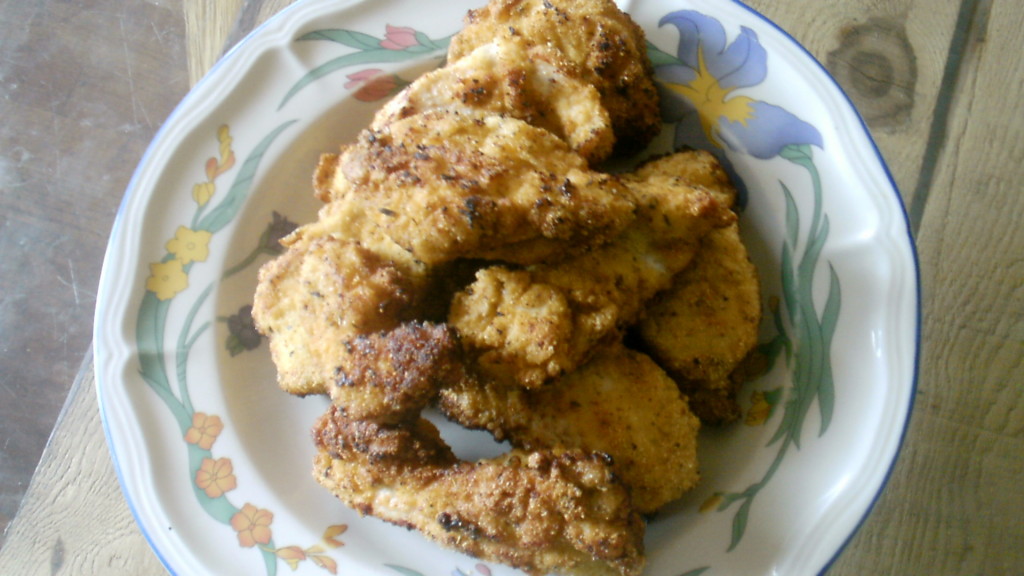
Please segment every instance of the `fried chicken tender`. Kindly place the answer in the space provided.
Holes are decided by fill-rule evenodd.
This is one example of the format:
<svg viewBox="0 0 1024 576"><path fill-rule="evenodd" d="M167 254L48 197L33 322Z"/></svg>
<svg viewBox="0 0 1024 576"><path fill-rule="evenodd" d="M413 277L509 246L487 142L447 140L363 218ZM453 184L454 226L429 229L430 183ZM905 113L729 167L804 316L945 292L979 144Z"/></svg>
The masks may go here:
<svg viewBox="0 0 1024 576"><path fill-rule="evenodd" d="M318 452L314 462L314 478L347 505L362 513L418 531L441 545L471 554L483 560L504 563L536 576L553 572L595 575L639 575L643 567L643 522L631 507L626 489L617 482L605 456L574 451L511 452L501 457L473 462L458 461L432 424L421 419L397 427L346 419L335 406L315 425L313 433Z"/></svg>
<svg viewBox="0 0 1024 576"><path fill-rule="evenodd" d="M653 68L647 55L646 39L643 30L611 0L492 0L485 7L468 12L464 29L453 37L449 47L448 60L455 63L496 38L515 38L531 46L543 46L555 50L561 58L560 67L594 86L610 116L616 139L616 152L631 153L642 149L661 129L658 94L653 79Z"/></svg>
<svg viewBox="0 0 1024 576"><path fill-rule="evenodd" d="M595 165L611 155L614 143L614 133L608 114L595 87L559 67L557 54L543 46L526 47L518 38L497 37L490 43L481 45L455 62L421 76L386 104L375 117L370 129L381 130L390 123L428 110L441 109L488 112L513 117L550 132L565 142L591 165Z"/></svg>
<svg viewBox="0 0 1024 576"><path fill-rule="evenodd" d="M353 337L395 328L403 322L421 317L429 307L428 299L434 270L415 260L403 249L365 223L361 215L340 204L330 204L321 209L319 220L299 228L283 240L286 250L282 255L261 267L253 308L253 316L257 329L268 337L272 358L277 368L279 386L287 392L301 396L324 393L349 354L346 345Z"/></svg>
<svg viewBox="0 0 1024 576"><path fill-rule="evenodd" d="M698 482L697 439L699 423L673 380L647 356L617 344L600 351L585 365L544 387L528 390L518 386L494 381L469 384L459 382L442 389L439 406L448 418L468 428L488 430L497 440L507 440L516 448L532 450L555 446L604 453L611 457L615 473L630 489L633 505L642 514L652 513L691 489Z"/></svg>
<svg viewBox="0 0 1024 576"><path fill-rule="evenodd" d="M325 203L316 222L302 226L282 242L287 251L261 268L253 310L257 329L268 337L281 388L296 395L328 394L332 405L313 427L314 478L348 507L413 530L444 546L537 575L550 573L608 576L639 576L643 569L644 514L654 512L690 489L698 480L696 438L700 423L680 387L705 407L703 397L721 401L720 384L744 372L735 356L749 347L750 301L758 287L735 231L735 190L711 154L689 151L659 158L619 177L591 169L614 152L637 152L661 130L659 103L643 31L610 0L495 0L466 16L466 28L451 40L447 65L416 80L384 107L354 142L321 157L313 179L314 194ZM471 462L459 459L421 412L434 403L452 420L509 441L515 448L503 456ZM710 342L697 341L691 329L736 319L743 325L716 331ZM639 322L637 333L657 358L626 348L622 336Z"/></svg>
<svg viewBox="0 0 1024 576"><path fill-rule="evenodd" d="M670 286L674 275L687 266L699 247L700 239L710 230L733 223L736 216L705 189L690 186L673 176L652 170L648 174L623 177L637 200L637 217L632 226L608 244L560 262L516 269L498 264L478 271L475 281L454 297L447 321L459 331L467 348L476 354L481 371L490 378L535 388L584 364L595 346L620 339L622 330L640 318L646 300Z"/></svg>
<svg viewBox="0 0 1024 576"><path fill-rule="evenodd" d="M734 225L713 231L705 237L693 263L674 280L673 286L653 301L637 331L645 347L673 377L690 397L693 409L706 423L725 423L739 416L736 394L740 382L730 376L756 345L761 316L760 286L756 270L739 235L738 225Z"/></svg>
<svg viewBox="0 0 1024 576"><path fill-rule="evenodd" d="M394 424L416 417L435 397L439 388L449 386L474 387L477 381L466 368L457 334L447 325L416 322L409 322L389 331L357 336L346 343L347 360L337 367L336 376L328 390L333 403L348 418Z"/></svg>
<svg viewBox="0 0 1024 576"><path fill-rule="evenodd" d="M521 263L532 263L561 256L569 245L581 250L615 236L632 220L634 207L629 194L615 177L589 170L586 161L551 133L513 118L447 110L431 110L389 123L381 131L365 130L356 143L344 149L339 157L323 157L314 180L321 200L349 204L417 260L429 264L447 263L457 258L489 258Z"/></svg>
<svg viewBox="0 0 1024 576"><path fill-rule="evenodd" d="M692 265L677 275L671 288L659 295L650 305L637 331L642 346L667 370L690 400L691 408L704 424L723 424L736 419L741 411L736 397L741 384L759 374L750 350L755 347L761 315L759 282L756 271L739 236L738 223L727 228L711 232L703 239L701 247ZM636 177L651 178L670 174L684 182L712 191L721 203L731 208L735 205L736 192L723 168L710 152L689 150L653 160L638 168L635 173Z"/></svg>
<svg viewBox="0 0 1024 576"><path fill-rule="evenodd" d="M734 208L737 192L728 174L717 158L712 153L705 150L684 149L679 151L649 159L623 177L635 181L642 181L656 179L669 179L681 182L687 185L701 188L709 192L724 206L730 209Z"/></svg>

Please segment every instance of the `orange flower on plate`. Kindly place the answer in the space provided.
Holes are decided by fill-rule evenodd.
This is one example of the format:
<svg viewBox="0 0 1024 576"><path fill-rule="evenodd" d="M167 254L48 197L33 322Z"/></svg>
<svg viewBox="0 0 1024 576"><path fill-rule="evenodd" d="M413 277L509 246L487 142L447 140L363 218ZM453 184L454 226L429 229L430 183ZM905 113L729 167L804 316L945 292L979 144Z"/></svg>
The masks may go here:
<svg viewBox="0 0 1024 576"><path fill-rule="evenodd" d="M239 544L243 547L250 548L259 545L268 545L272 537L270 526L273 520L273 514L267 510L258 508L247 502L230 520L231 525L238 535Z"/></svg>
<svg viewBox="0 0 1024 576"><path fill-rule="evenodd" d="M289 546L287 547L278 549L275 551L275 555L286 562L293 571L298 569L299 563L307 558L305 551L300 546Z"/></svg>
<svg viewBox="0 0 1024 576"><path fill-rule="evenodd" d="M323 542L333 548L344 546L344 542L337 538L348 530L348 526L344 524L340 525L333 525L328 527L323 534Z"/></svg>
<svg viewBox="0 0 1024 576"><path fill-rule="evenodd" d="M398 93L407 83L395 74L387 74L379 69L367 69L346 76L349 81L344 85L348 89L356 89L354 95L356 99L365 102L375 102L392 96Z"/></svg>
<svg viewBox="0 0 1024 576"><path fill-rule="evenodd" d="M205 492L208 497L217 498L237 487L237 480L233 473L233 467L230 458L220 458L215 460L211 458L204 458L201 463L200 468L196 473L195 482L198 487Z"/></svg>
<svg viewBox="0 0 1024 576"><path fill-rule="evenodd" d="M206 167L206 171L209 182L213 182L216 178L233 167L235 163L235 157L232 148L233 138L230 133L230 128L226 125L222 125L218 130L218 140L220 144L220 159L214 158L210 158L207 162Z"/></svg>
<svg viewBox="0 0 1024 576"><path fill-rule="evenodd" d="M220 418L215 415L208 415L201 412L197 412L193 414L192 425L187 432L184 438L186 442L196 445L205 450L209 450L222 430L224 426Z"/></svg>
<svg viewBox="0 0 1024 576"><path fill-rule="evenodd" d="M183 264L180 260L175 259L170 261L150 263L150 269L151 273L146 283L147 290L154 293L159 300L169 300L188 287L188 277L184 271Z"/></svg>
<svg viewBox="0 0 1024 576"><path fill-rule="evenodd" d="M338 565L334 559L325 555L313 555L309 557L313 563L317 566L324 569L332 574L337 574Z"/></svg>

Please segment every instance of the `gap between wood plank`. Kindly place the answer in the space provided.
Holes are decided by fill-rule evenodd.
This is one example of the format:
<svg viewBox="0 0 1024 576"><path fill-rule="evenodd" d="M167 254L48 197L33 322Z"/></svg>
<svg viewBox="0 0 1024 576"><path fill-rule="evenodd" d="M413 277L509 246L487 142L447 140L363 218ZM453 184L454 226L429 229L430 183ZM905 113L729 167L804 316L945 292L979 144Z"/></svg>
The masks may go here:
<svg viewBox="0 0 1024 576"><path fill-rule="evenodd" d="M295 2L295 0L245 0L238 17L224 44L222 56L228 52L246 36L269 18Z"/></svg>
<svg viewBox="0 0 1024 576"><path fill-rule="evenodd" d="M921 171L908 213L912 233L916 237L921 225L940 156L944 148L947 135L949 122L954 100L960 89L961 74L969 44L976 35L984 36L992 6L992 0L962 0L949 50L925 150Z"/></svg>

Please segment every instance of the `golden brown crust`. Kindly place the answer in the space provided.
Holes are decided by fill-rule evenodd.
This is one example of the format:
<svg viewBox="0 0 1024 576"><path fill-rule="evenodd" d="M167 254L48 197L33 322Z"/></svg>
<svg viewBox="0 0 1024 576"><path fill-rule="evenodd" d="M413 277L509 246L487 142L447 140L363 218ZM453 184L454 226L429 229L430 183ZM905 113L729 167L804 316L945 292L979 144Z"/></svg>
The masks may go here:
<svg viewBox="0 0 1024 576"><path fill-rule="evenodd" d="M631 172L629 178L641 180L649 180L661 178L669 178L680 181L690 186L701 188L709 192L724 206L731 209L735 206L737 192L728 174L717 158L707 150L685 149L679 151L650 158Z"/></svg>
<svg viewBox="0 0 1024 576"><path fill-rule="evenodd" d="M497 37L454 62L421 76L385 105L375 116L371 129L380 130L392 122L429 110L441 109L484 112L520 119L533 126L547 130L565 143L592 165L598 164L611 154L615 138L610 118L595 87L558 65L559 56L544 46L528 47L517 38Z"/></svg>
<svg viewBox="0 0 1024 576"><path fill-rule="evenodd" d="M431 110L389 123L381 131L366 131L339 156L327 195L331 202L357 205L365 218L417 260L433 265L461 258L497 258L523 263L559 257L568 245L581 249L603 242L620 232L632 220L633 206L628 193L615 177L589 170L586 161L549 132L512 118L446 110ZM512 250L507 247L528 244L530 251Z"/></svg>
<svg viewBox="0 0 1024 576"><path fill-rule="evenodd" d="M356 510L420 532L441 545L466 552L484 560L504 563L538 576L552 572L637 576L643 569L643 521L631 507L627 491L615 479L606 457L574 451L513 452L500 457L471 463L456 461L440 440L435 428L425 421L398 427L349 422L334 408L319 421L313 431L318 450L314 463L314 478L337 497Z"/></svg>
<svg viewBox="0 0 1024 576"><path fill-rule="evenodd" d="M735 215L719 203L711 193L656 171L644 176L623 176L636 199L637 216L633 225L610 243L559 262L514 269L499 265L481 269L474 282L454 297L448 321L459 330L468 349L477 356L481 371L489 377L533 388L571 371L587 360L595 346L617 340L623 330L638 319L647 300L670 286L673 276L688 265L702 238L710 230L733 223Z"/></svg>
<svg viewBox="0 0 1024 576"><path fill-rule="evenodd" d="M757 273L740 238L736 224L707 234L691 266L678 275L671 288L657 298L647 310L646 317L639 325L638 333L646 348L691 397L693 409L706 423L721 423L733 420L740 414L736 398L738 385L729 378L756 345L761 316L760 288Z"/></svg>
<svg viewBox="0 0 1024 576"><path fill-rule="evenodd" d="M414 418L406 422L390 424L375 421L353 419L347 416L346 411L340 406L332 405L313 427L312 432L315 445L333 458L343 458L347 455L360 455L373 465L394 469L428 469L454 466L458 461L448 446L443 441L437 428L426 419Z"/></svg>
<svg viewBox="0 0 1024 576"><path fill-rule="evenodd" d="M452 40L448 65L417 80L380 111L358 140L322 157L312 178L316 196L325 203L318 218L283 240L287 252L262 268L253 313L258 329L268 336L281 387L294 394L329 393L332 405L314 427L315 479L353 509L420 532L441 545L538 575L549 573L637 576L643 569L644 514L654 512L692 487L698 478L696 440L699 423L678 387L651 358L624 347L622 334L642 317L653 296L669 288L699 252L714 253L703 240L734 224L735 191L711 154L690 151L651 160L630 174L614 176L591 169L614 148L621 152L644 146L661 127L644 32L610 0L495 0L468 15L466 29ZM515 448L504 456L472 462L460 460L421 411L435 401L455 421L511 441ZM708 379L692 395L718 400L720 379ZM718 274L698 265L692 284L718 284Z"/></svg>
<svg viewBox="0 0 1024 576"><path fill-rule="evenodd" d="M595 86L604 106L608 111L616 136L616 152L629 154L641 150L661 129L658 93L653 81L653 69L647 54L645 34L641 28L611 0L493 0L485 6L467 13L464 29L453 38L449 47L449 60L454 62L496 38L516 39L530 46L545 46L557 52L562 58L562 68L572 70L585 81Z"/></svg>
<svg viewBox="0 0 1024 576"><path fill-rule="evenodd" d="M554 446L604 453L611 457L616 474L630 490L634 507L642 514L652 513L691 489L698 482L697 439L699 423L675 383L649 357L617 345L600 350L588 364L542 388L529 390L492 381L446 387L441 393L440 406L445 415L466 427L487 430L499 440L506 440L518 448L530 450Z"/></svg>
<svg viewBox="0 0 1024 576"><path fill-rule="evenodd" d="M332 401L348 418L389 423L397 423L416 417L433 399L443 385L473 386L475 381L467 370L457 334L448 326L410 322L386 332L356 336L345 344L349 356L346 363L338 365L336 375L329 390Z"/></svg>
<svg viewBox="0 0 1024 576"><path fill-rule="evenodd" d="M278 370L278 382L284 390L299 395L323 393L336 368L348 354L342 345L353 336L392 328L414 314L417 298L427 281L426 272L410 262L400 262L387 258L356 241L325 235L306 238L290 247L283 255L263 266L254 300L253 317L259 330L269 338L271 353Z"/></svg>

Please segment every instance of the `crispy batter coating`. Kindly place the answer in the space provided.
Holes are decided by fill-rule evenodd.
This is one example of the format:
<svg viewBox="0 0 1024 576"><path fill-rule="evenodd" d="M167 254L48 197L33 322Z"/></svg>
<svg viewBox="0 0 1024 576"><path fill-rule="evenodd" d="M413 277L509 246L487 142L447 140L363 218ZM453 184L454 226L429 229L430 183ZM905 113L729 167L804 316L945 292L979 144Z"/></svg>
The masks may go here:
<svg viewBox="0 0 1024 576"><path fill-rule="evenodd" d="M475 386L476 381L468 371L462 357L462 349L456 333L449 327L444 325L410 322L386 332L357 336L346 343L348 357L346 362L339 366L329 391L333 403L349 418L395 424L417 416L433 399L442 386Z"/></svg>
<svg viewBox="0 0 1024 576"><path fill-rule="evenodd" d="M611 0L493 0L485 6L467 13L464 29L453 37L448 51L449 61L455 62L496 38L513 38L532 46L544 46L556 51L563 58L559 67L569 70L596 88L609 115L615 132L617 153L630 153L642 149L661 129L658 96L653 80L653 68L647 55L646 40L643 30Z"/></svg>
<svg viewBox="0 0 1024 576"><path fill-rule="evenodd" d="M637 198L637 217L632 226L608 244L560 262L515 269L500 265L481 269L474 282L454 297L448 321L459 330L467 347L477 355L482 372L489 377L534 388L583 364L597 345L619 339L622 330L638 319L647 300L671 285L672 277L686 266L696 252L701 238L710 230L733 223L736 216L705 189L692 187L674 177L654 171L644 177L632 176L625 180Z"/></svg>
<svg viewBox="0 0 1024 576"><path fill-rule="evenodd" d="M629 179L642 181L663 178L669 178L683 182L688 185L704 189L711 193L722 205L732 209L735 203L737 192L728 174L717 158L712 153L705 150L684 149L676 152L651 158L625 176Z"/></svg>
<svg viewBox="0 0 1024 576"><path fill-rule="evenodd" d="M253 318L259 331L268 336L272 357L277 368L279 385L291 394L303 395L324 393L335 376L336 369L349 356L344 344L357 334L367 334L393 328L404 322L421 316L427 304L432 271L381 234L372 234L372 228L361 225L361 217L340 205L332 204L322 208L319 221L302 226L283 241L287 248L285 253L261 267L253 308Z"/></svg>
<svg viewBox="0 0 1024 576"><path fill-rule="evenodd" d="M285 238L286 253L262 267L252 315L259 330L268 337L281 388L293 394L329 394L333 405L313 428L315 479L356 511L420 532L441 545L538 575L550 573L637 576L644 570L642 514L653 513L691 488L698 480L696 440L700 422L689 406L700 406L709 421L736 399L720 389L742 379L747 370L737 357L757 323L748 306L759 290L735 231L735 193L724 171L709 153L688 151L654 159L628 175L614 176L591 169L614 152L636 152L662 128L644 32L610 0L495 0L466 16L466 28L451 40L448 65L416 80L383 108L356 141L321 157L312 182L324 204L318 219ZM510 441L515 449L500 457L473 462L461 461L420 411L434 402L454 421ZM650 356L625 348L622 334L642 320L638 332L676 382ZM733 320L740 322L700 341L690 330Z"/></svg>
<svg viewBox="0 0 1024 576"><path fill-rule="evenodd" d="M643 522L630 505L627 490L617 482L605 456L574 451L512 452L497 458L473 462L457 461L430 422L422 419L401 427L349 421L334 407L315 425L313 433L318 452L314 462L313 477L343 502L362 513L418 531L439 544L474 555L486 561L502 562L537 576L551 572L637 576L643 569Z"/></svg>
<svg viewBox="0 0 1024 576"><path fill-rule="evenodd" d="M440 407L446 416L465 427L487 430L499 440L508 440L514 447L530 450L554 446L606 453L612 458L614 471L630 489L634 507L642 514L652 513L691 489L698 482L697 439L699 423L675 383L648 357L618 344L598 352L587 364L544 387L530 390L494 381L448 386L441 392Z"/></svg>
<svg viewBox="0 0 1024 576"><path fill-rule="evenodd" d="M645 319L639 324L638 333L645 347L674 378L691 398L691 406L705 423L721 423L733 420L740 414L736 394L739 383L729 377L756 345L761 315L760 287L757 273L739 236L738 224L714 231L704 237L700 250L691 265L676 277L671 288L657 298L648 308Z"/></svg>
<svg viewBox="0 0 1024 576"><path fill-rule="evenodd" d="M585 160L551 133L513 118L447 110L431 110L389 123L380 131L364 131L356 143L344 149L339 159L324 158L320 169L334 172L314 177L322 200L355 205L363 216L416 259L431 265L459 258L492 258L527 264L560 256L569 245L581 250L614 236L632 220L633 208L630 196L615 177L589 170Z"/></svg>
<svg viewBox="0 0 1024 576"><path fill-rule="evenodd" d="M440 109L484 111L516 118L549 131L594 165L611 155L614 143L614 134L608 113L603 106L596 88L558 65L558 55L544 46L527 47L517 38L497 37L454 62L421 76L385 105L375 116L371 129L379 130L392 122L427 110Z"/></svg>

